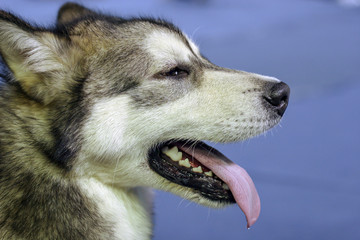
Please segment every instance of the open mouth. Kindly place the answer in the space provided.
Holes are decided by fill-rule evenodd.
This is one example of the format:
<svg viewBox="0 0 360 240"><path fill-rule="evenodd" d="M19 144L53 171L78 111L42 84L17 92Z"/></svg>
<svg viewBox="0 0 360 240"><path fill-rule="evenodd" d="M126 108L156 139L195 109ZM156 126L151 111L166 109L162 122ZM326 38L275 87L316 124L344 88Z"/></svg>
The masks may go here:
<svg viewBox="0 0 360 240"><path fill-rule="evenodd" d="M152 169L163 177L173 182L183 186L191 188L198 191L202 195L210 200L223 202L224 203L235 203L235 200L227 184L217 177L211 170L201 163L191 155L180 149L186 145L181 142L169 142L162 145L150 153L150 165ZM191 151L191 146L188 150Z"/></svg>
<svg viewBox="0 0 360 240"><path fill-rule="evenodd" d="M158 174L172 182L190 188L194 190L209 200L227 204L236 202L245 214L249 228L257 219L260 212L260 200L254 185L250 177L245 170L231 161L218 151L202 142L182 141L168 141L149 151L149 165Z"/></svg>

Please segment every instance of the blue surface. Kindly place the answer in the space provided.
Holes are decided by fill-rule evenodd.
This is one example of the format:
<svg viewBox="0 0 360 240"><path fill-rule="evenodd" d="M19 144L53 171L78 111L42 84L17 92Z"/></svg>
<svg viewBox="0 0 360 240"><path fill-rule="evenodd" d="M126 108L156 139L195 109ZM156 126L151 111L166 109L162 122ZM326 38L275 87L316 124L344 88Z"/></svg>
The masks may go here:
<svg viewBox="0 0 360 240"><path fill-rule="evenodd" d="M246 230L245 218L238 207L234 206L221 210L208 209L164 192L156 192L155 240L172 239L265 239L270 240L337 239L356 240L360 239L360 99L360 8L348 8L337 5L336 1L296 0L264 0L172 1L168 0L146 1L126 1L104 0L100 1L81 1L89 6L122 15L148 15L165 17L181 27L200 47L203 53L216 64L226 67L240 69L277 77L290 85L292 92L290 105L280 126L263 136L241 143L215 146L227 156L248 170L256 185L262 201L262 210L259 220L250 230ZM41 24L47 24L54 21L57 9L65 1L18 0L8 1L0 0L0 7L9 9Z"/></svg>

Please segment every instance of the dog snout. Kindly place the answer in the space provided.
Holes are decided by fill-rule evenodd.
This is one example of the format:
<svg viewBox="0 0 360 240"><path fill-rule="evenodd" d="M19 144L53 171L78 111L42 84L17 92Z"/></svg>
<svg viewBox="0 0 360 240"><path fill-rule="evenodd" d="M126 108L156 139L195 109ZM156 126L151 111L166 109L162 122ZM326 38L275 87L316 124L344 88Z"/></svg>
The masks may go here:
<svg viewBox="0 0 360 240"><path fill-rule="evenodd" d="M274 83L269 86L266 91L264 95L264 100L268 107L270 103L271 108L281 116L283 115L288 105L290 90L289 86L287 84L283 82L277 82L279 83Z"/></svg>

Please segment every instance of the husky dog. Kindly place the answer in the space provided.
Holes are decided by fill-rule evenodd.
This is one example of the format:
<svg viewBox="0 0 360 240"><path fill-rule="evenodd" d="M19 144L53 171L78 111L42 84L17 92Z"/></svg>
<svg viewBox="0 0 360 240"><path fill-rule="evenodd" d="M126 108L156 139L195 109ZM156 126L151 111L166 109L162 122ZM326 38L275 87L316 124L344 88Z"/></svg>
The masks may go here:
<svg viewBox="0 0 360 240"><path fill-rule="evenodd" d="M288 104L289 87L275 78L218 67L202 56L194 43L174 25L163 20L143 18L124 19L95 12L74 3L67 3L59 10L56 27L50 29L34 26L8 12L0 11L0 50L4 65L0 87L0 239L150 239L152 235L152 188L168 191L195 202L211 207L220 207L236 202L245 214L249 226L255 222L260 213L260 201L253 182L245 170L233 163L219 152L201 141L224 142L239 141L260 134L276 125L280 120Z"/></svg>

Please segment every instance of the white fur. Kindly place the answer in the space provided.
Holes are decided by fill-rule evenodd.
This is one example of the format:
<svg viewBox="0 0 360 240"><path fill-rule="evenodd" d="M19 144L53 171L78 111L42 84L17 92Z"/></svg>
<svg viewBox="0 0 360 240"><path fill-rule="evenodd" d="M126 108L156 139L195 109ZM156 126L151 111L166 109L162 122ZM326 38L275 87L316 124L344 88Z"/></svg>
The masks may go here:
<svg viewBox="0 0 360 240"><path fill-rule="evenodd" d="M188 63L190 61L189 57L192 55L191 51L182 41L176 34L171 32L158 29L160 30L155 30L145 39L144 43L144 47L157 61L163 63L157 67L162 68L168 66L174 66L180 63L184 62ZM161 49L161 51L158 50Z"/></svg>
<svg viewBox="0 0 360 240"><path fill-rule="evenodd" d="M201 54L199 49L197 45L185 34L184 35L189 43L190 46L193 52L199 57L201 57Z"/></svg>
<svg viewBox="0 0 360 240"><path fill-rule="evenodd" d="M82 179L78 181L79 185L89 197L97 202L100 213L105 219L113 224L114 237L116 239L137 240L148 239L152 232L151 217L151 211L149 210L148 203L151 203L152 193L145 194L149 190L141 189L129 189L121 190L118 188L107 185L94 178ZM147 200L147 204L143 203Z"/></svg>
<svg viewBox="0 0 360 240"><path fill-rule="evenodd" d="M91 180L81 180L87 193L94 198L99 200L99 207L108 218L121 221L125 221L125 225L116 225L116 231L125 239L135 239L133 234L140 229L144 229L144 234L140 233L137 239L145 239L151 225L148 210L152 204L148 199L142 200L141 195L148 195L146 186L168 191L204 205L219 208L222 204L208 200L195 191L168 181L150 169L148 163L148 151L154 144L173 139L207 140L221 142L238 141L261 133L275 125L277 121L269 119L267 112L262 103L262 91L247 91L261 88L261 82L268 81L279 81L274 78L244 72L213 70L205 70L200 80L202 84L176 100L162 105L139 109L133 106L130 97L125 94L105 98L94 105L84 127L84 141L75 167L77 178ZM157 29L144 40L144 50L152 56L155 67L154 73L164 68L183 62L190 62L191 50L173 33ZM196 46L192 44L193 51L198 52ZM148 80L148 84L157 80ZM125 231L124 236L119 233ZM133 193L137 188L137 194Z"/></svg>
<svg viewBox="0 0 360 240"><path fill-rule="evenodd" d="M87 141L94 141L85 143L92 146L92 150L100 155L105 156L111 155L111 157L116 156L120 156L127 151L124 147L126 147L126 138L124 138L124 133L128 126L128 111L129 99L127 95L122 95L115 98L105 98L94 105L91 111L93 113L88 120L88 124L85 125L84 133L85 133L84 139ZM102 145L106 142L106 146ZM99 131L100 127L102 131Z"/></svg>
<svg viewBox="0 0 360 240"><path fill-rule="evenodd" d="M264 81L281 82L280 80L274 77L262 75L257 74L260 76L261 76Z"/></svg>

